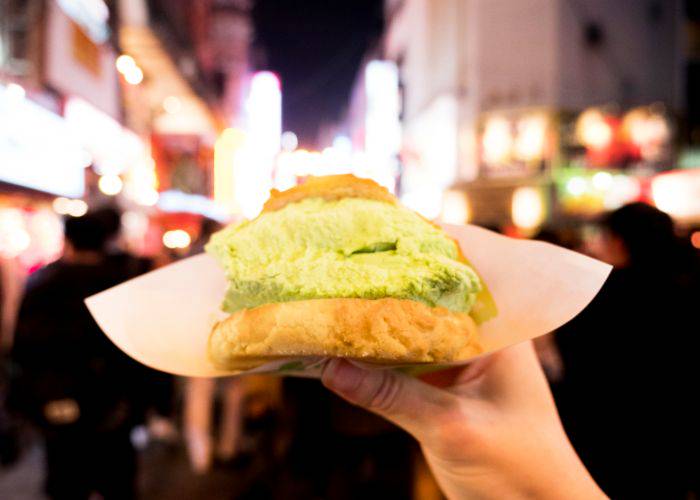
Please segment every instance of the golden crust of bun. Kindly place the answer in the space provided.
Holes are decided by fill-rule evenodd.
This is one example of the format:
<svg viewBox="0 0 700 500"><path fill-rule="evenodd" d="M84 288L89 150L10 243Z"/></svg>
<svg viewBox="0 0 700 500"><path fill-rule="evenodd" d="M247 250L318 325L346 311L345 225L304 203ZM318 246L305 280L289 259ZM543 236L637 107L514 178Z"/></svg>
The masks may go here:
<svg viewBox="0 0 700 500"><path fill-rule="evenodd" d="M214 326L209 341L209 353L211 361L219 368L233 370L249 369L275 359L305 356L343 357L366 361L396 364L439 363L466 359L482 352L482 348L478 340L475 323L468 314L453 312L441 307L430 307L420 302L390 298L377 299L331 298L267 304L255 308L238 311Z"/></svg>
<svg viewBox="0 0 700 500"><path fill-rule="evenodd" d="M349 174L318 177L309 177L304 183L284 191L271 190L270 197L264 205L263 211L267 212L279 210L290 203L294 203L306 198L322 198L329 201L345 198L359 198L377 200L393 204L397 204L397 199L384 188L372 180L359 178Z"/></svg>

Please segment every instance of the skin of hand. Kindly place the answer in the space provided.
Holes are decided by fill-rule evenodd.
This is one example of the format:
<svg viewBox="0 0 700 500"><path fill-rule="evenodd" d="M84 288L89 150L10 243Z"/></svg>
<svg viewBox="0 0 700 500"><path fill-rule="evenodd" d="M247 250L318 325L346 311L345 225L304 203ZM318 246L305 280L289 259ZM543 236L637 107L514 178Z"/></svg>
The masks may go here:
<svg viewBox="0 0 700 500"><path fill-rule="evenodd" d="M322 381L325 386L347 400L386 418L413 435L419 442L438 483L449 499L501 499L506 498L579 499L606 498L580 461L564 432L550 390L530 341L502 350L464 366L426 375L419 379L386 369L367 369L341 359L333 359L323 368Z"/></svg>

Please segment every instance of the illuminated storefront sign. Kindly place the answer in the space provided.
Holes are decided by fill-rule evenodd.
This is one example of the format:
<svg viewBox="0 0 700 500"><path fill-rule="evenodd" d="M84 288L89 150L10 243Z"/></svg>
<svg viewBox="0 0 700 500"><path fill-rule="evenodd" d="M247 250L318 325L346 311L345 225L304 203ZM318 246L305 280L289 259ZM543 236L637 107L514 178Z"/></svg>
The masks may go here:
<svg viewBox="0 0 700 500"><path fill-rule="evenodd" d="M230 218L230 214L214 201L202 195L184 193L179 191L167 191L160 193L157 207L164 212L179 213L183 212L185 213L198 214L216 220L224 222Z"/></svg>
<svg viewBox="0 0 700 500"><path fill-rule="evenodd" d="M364 77L365 81L366 103L364 148L371 171L367 175L393 191L397 170L397 160L401 145L401 125L399 119L400 105L398 68L394 62L388 61L373 60L366 65Z"/></svg>
<svg viewBox="0 0 700 500"><path fill-rule="evenodd" d="M401 199L404 204L428 218L434 218L441 214L443 201L443 191L454 182L457 174L458 131L458 104L454 96L444 95L435 99L430 106L411 122L404 132L402 159L404 170L401 180Z"/></svg>
<svg viewBox="0 0 700 500"><path fill-rule="evenodd" d="M127 160L128 152L124 130L120 123L107 114L80 98L72 97L66 101L64 112L65 120L74 135L91 155L94 168L100 175L116 175L125 171L129 165Z"/></svg>
<svg viewBox="0 0 700 500"><path fill-rule="evenodd" d="M8 87L0 85L0 181L68 197L82 197L84 190L84 170L89 156L72 134L70 129L62 118L46 110L15 92L8 92Z"/></svg>
<svg viewBox="0 0 700 500"><path fill-rule="evenodd" d="M103 43L108 40L110 32L108 24L109 12L107 5L101 0L58 0L58 4L64 12L68 16L82 27L94 43Z"/></svg>
<svg viewBox="0 0 700 500"><path fill-rule="evenodd" d="M46 2L46 24L43 40L43 76L46 82L64 95L79 96L114 118L119 118L119 105L118 75L115 65L116 53L110 44L95 41L94 36L101 39L93 23L89 23L90 29L71 18L64 9L68 5L75 7L71 12L82 12L101 11L100 7L93 7L103 2L96 0L77 0L69 1L63 0L61 6L55 1ZM80 19L88 19L85 15Z"/></svg>
<svg viewBox="0 0 700 500"><path fill-rule="evenodd" d="M245 145L246 139L246 135L244 131L240 129L229 128L224 130L216 142L214 149L214 198L216 202L228 212L232 213L237 209L235 193L235 173L237 158L242 149Z"/></svg>
<svg viewBox="0 0 700 500"><path fill-rule="evenodd" d="M250 84L250 91L245 103L246 123L246 143L236 154L236 160L233 165L234 169L234 193L236 202L243 215L249 218L255 217L260 211L273 184L273 172L277 155L280 151L282 130L281 129L281 84L276 74L266 71L253 74Z"/></svg>

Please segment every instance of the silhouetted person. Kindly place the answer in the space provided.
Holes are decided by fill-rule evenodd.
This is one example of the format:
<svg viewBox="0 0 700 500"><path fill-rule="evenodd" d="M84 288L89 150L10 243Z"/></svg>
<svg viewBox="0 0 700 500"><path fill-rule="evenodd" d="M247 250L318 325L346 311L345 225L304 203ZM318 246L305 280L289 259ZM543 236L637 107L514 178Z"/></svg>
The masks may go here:
<svg viewBox="0 0 700 500"><path fill-rule="evenodd" d="M83 299L125 280L124 270L112 264L104 250L109 231L100 218L89 214L80 218L69 218L65 225L65 249L63 258L38 271L30 278L19 316L13 358L19 369L19 376L12 390L14 406L34 422L45 438L47 471L46 492L53 498L80 499L89 497L92 492L98 492L105 498L129 499L135 496L136 455L130 440L130 433L135 424L142 423L149 396L146 391L148 377L143 368L120 351L100 330L83 303Z"/></svg>
<svg viewBox="0 0 700 500"><path fill-rule="evenodd" d="M696 409L698 375L697 362L698 257L691 249L681 246L674 233L673 223L668 215L648 205L637 203L622 207L602 219L600 258L614 265L614 270L598 295L582 313L559 331L557 337L564 364L564 379L559 402L563 423L584 463L601 487L613 498L685 498L690 490L697 491L698 463L698 413Z"/></svg>
<svg viewBox="0 0 700 500"><path fill-rule="evenodd" d="M106 231L104 249L105 260L103 264L111 270L117 277L118 282L123 282L155 269L153 260L146 257L137 256L125 250L122 235L121 213L117 208L107 205L91 213L93 217L97 219ZM143 367L143 379L142 384L144 396L147 400L149 408L155 411L154 416L171 418L174 406L174 377L169 374Z"/></svg>

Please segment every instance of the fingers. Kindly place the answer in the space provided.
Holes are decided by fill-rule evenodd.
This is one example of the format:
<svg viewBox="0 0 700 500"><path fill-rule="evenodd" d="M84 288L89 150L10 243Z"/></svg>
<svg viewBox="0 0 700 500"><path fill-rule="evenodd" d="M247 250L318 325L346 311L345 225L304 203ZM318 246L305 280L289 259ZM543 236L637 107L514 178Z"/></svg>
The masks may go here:
<svg viewBox="0 0 700 500"><path fill-rule="evenodd" d="M454 383L447 391L417 379L386 369L366 369L340 359L333 359L325 367L322 376L324 385L350 402L381 415L406 430L424 444L433 438L436 425L464 418L472 402L477 400L488 401L507 407L525 408L531 406L553 408L551 393L531 343L525 342L505 349L476 361L462 370L449 371L446 375L435 375L427 377L429 383L434 382L441 387Z"/></svg>
<svg viewBox="0 0 700 500"><path fill-rule="evenodd" d="M454 411L458 405L456 397L446 392L428 385L418 380L390 370L382 369L365 369L341 359L333 359L325 367L322 376L322 381L325 386L353 404L363 407L386 418L407 431L422 442L427 438L430 431L440 417Z"/></svg>

